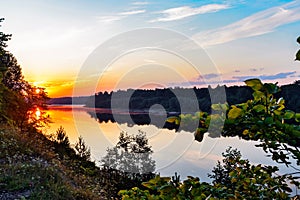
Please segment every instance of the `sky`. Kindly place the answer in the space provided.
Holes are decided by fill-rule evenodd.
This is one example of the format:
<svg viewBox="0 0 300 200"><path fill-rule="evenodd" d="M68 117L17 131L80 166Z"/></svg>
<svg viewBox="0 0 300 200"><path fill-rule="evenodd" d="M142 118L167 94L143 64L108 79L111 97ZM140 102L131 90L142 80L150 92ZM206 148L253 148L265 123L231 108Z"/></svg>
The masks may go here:
<svg viewBox="0 0 300 200"><path fill-rule="evenodd" d="M39 87L45 87L50 97L89 95L95 92L132 88L175 87L203 87L216 82L229 85L242 85L245 79L257 77L266 82L278 82L282 84L292 83L300 77L300 63L294 61L296 52L300 47L296 40L300 33L300 1L275 0L271 1L263 0L259 1L235 0L201 0L164 1L150 0L141 1L103 0L76 0L72 1L50 0L33 0L21 1L13 0L7 1L1 0L0 17L6 18L2 24L1 31L12 34L12 39L8 44L8 50L14 54L22 68L25 79ZM193 45L191 41L195 42L201 55L195 54L196 50L185 44ZM191 61L202 60L198 67ZM159 31L151 32L149 28L154 28ZM98 70L87 70L92 66ZM74 86L81 89L74 92ZM141 32L136 30L147 30Z"/></svg>

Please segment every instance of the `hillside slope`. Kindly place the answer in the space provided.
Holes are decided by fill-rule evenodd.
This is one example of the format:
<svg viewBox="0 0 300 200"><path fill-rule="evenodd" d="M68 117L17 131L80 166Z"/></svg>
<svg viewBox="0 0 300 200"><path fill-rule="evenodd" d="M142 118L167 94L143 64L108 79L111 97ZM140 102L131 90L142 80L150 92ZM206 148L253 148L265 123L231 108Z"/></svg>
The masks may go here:
<svg viewBox="0 0 300 200"><path fill-rule="evenodd" d="M72 158L58 150L55 146L55 142L51 141L37 131L20 132L7 125L0 125L0 199L105 199L101 196L102 191L96 174L99 173L99 169L91 162Z"/></svg>

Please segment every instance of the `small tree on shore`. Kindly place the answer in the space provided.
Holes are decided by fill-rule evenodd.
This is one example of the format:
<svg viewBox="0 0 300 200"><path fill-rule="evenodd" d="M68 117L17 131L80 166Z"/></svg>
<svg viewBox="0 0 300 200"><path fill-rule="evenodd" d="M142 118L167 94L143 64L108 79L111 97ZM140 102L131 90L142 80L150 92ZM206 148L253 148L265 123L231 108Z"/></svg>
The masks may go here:
<svg viewBox="0 0 300 200"><path fill-rule="evenodd" d="M91 157L91 155L90 148L87 147L84 141L82 136L81 135L78 139L78 143L77 141L75 145L75 150L78 156L79 156L83 159L87 161L90 161Z"/></svg>

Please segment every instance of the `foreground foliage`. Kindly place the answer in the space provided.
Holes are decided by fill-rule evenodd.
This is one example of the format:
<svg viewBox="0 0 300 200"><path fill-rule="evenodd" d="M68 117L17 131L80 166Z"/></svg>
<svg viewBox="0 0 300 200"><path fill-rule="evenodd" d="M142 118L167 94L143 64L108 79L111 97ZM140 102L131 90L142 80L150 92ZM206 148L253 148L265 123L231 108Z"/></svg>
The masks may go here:
<svg viewBox="0 0 300 200"><path fill-rule="evenodd" d="M136 199L151 199L155 200L172 199L180 199L184 200L197 199L265 199L290 199L289 195L292 191L288 184L291 183L299 186L299 184L291 175L277 175L278 167L260 165L251 165L247 159L242 159L240 152L235 149L229 148L223 154L224 158L222 163L219 161L217 165L209 176L214 179L212 184L201 182L199 178L189 177L181 183L179 176L176 175L171 178L157 176L153 179L142 184L147 189L141 189L136 187L129 190L124 190L120 191L123 200Z"/></svg>
<svg viewBox="0 0 300 200"><path fill-rule="evenodd" d="M171 117L167 119L167 122L180 124L182 126L188 126L193 123L199 124L197 129L195 132L195 140L201 142L205 133L208 133L212 137L218 137L222 136L233 137L238 136L243 139L248 140L253 140L261 142L257 147L262 147L265 152L271 154L273 160L279 163L283 163L290 167L290 160L291 158L297 161L297 165L300 165L300 152L299 148L300 144L300 128L299 124L300 120L300 113L296 113L290 110L285 110L285 100L282 98L276 99L275 95L280 91L280 87L272 83L263 83L258 79L245 80L246 85L250 87L253 91L253 99L247 100L246 102L230 106L227 104L215 104L211 106L215 113L209 114L205 112L199 112L194 115L189 114L176 117Z"/></svg>
<svg viewBox="0 0 300 200"><path fill-rule="evenodd" d="M134 174L107 167L97 167L91 159L89 150L81 136L76 143L74 150L70 145L69 139L65 130L61 127L53 134L46 137L42 133L35 131L22 131L14 129L8 125L0 124L0 199L43 199L47 200L64 199L104 199L119 198L118 191L135 187L142 187L141 182L149 180L154 177L153 173L143 175L138 173Z"/></svg>

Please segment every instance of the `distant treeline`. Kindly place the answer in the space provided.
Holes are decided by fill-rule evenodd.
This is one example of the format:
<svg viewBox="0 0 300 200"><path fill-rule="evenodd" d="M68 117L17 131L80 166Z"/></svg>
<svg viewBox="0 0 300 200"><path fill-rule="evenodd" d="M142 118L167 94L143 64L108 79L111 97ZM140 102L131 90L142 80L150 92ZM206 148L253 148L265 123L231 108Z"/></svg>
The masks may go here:
<svg viewBox="0 0 300 200"><path fill-rule="evenodd" d="M83 96L79 97L64 97L56 98L52 98L47 101L48 104L60 104L69 105L73 104L80 105L85 105L88 100L89 100L89 96Z"/></svg>
<svg viewBox="0 0 300 200"><path fill-rule="evenodd" d="M88 98L86 102L86 107L106 108L110 109L112 104L114 108L120 109L141 110L148 111L151 106L158 104L164 107L167 112L172 112L181 113L182 111L181 105L185 106L183 111L193 113L199 111L195 109L195 103L198 103L200 111L211 112L211 95L214 99L214 103L224 103L225 100L229 105L241 103L253 98L252 95L252 89L246 86L233 86L229 87L225 86L220 86L213 89L211 88L176 88L172 89L168 88L164 89L144 90L136 90L130 89L125 91L109 92L100 92ZM298 80L293 84L285 85L281 86L281 91L276 95L276 99L282 97L286 100L286 109L292 110L296 112L300 112L300 85ZM223 99L221 91L224 91L222 87L225 87L226 99ZM127 98L129 102L125 102Z"/></svg>
<svg viewBox="0 0 300 200"><path fill-rule="evenodd" d="M92 96L73 97L73 104L87 105L87 107L104 108L110 109L112 104L111 100L113 96L113 104L114 108L136 110L141 110L148 111L150 107L156 104L162 105L167 112L172 112L181 113L182 109L179 105L183 104L186 106L184 111L189 112L197 112L194 107L195 103L198 103L200 111L211 112L211 96L218 101L218 92L224 90L220 86L214 89L210 88L177 88L171 89L169 88L163 89L143 90L139 89L137 90L129 89L125 91L121 90L114 92L100 92ZM295 83L281 86L281 91L276 95L276 99L282 97L286 100L286 109L292 110L296 112L300 112L300 81L295 81ZM233 86L229 87L225 86L226 99L219 97L220 103L224 103L224 100L231 105L241 103L253 98L252 95L252 90L246 86ZM63 97L59 98L53 98L48 101L48 104L72 104L72 97ZM129 102L124 101L128 99Z"/></svg>

